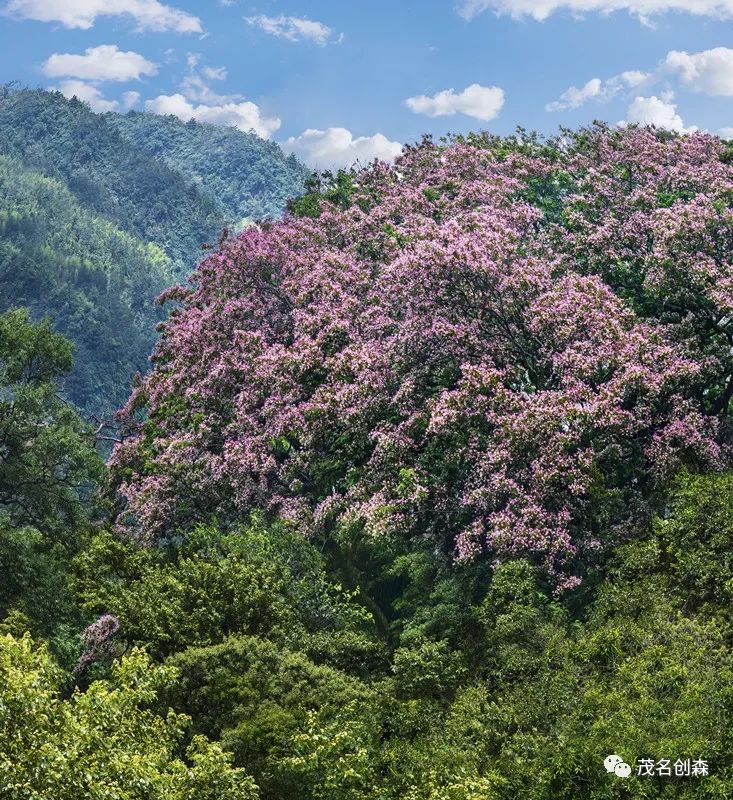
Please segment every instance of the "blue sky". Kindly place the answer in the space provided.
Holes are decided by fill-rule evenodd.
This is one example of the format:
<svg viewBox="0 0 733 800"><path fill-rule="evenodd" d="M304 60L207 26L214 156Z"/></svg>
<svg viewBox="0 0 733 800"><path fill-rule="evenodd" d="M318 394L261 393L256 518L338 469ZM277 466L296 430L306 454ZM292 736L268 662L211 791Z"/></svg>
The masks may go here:
<svg viewBox="0 0 733 800"><path fill-rule="evenodd" d="M143 109L254 129L293 150L314 166L322 167L393 155L401 143L415 141L425 132L440 134L482 129L508 134L518 125L550 134L561 125L575 126L592 120L649 122L680 130L695 128L733 134L733 48L733 0L377 0L342 2L334 0L209 0L0 0L0 79L77 94L99 110Z"/></svg>

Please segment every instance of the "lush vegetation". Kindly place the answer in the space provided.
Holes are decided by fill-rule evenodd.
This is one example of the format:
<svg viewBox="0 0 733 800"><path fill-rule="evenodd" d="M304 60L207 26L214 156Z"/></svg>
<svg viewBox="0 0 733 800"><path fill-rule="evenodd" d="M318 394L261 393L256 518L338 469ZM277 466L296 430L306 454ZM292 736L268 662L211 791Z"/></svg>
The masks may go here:
<svg viewBox="0 0 733 800"><path fill-rule="evenodd" d="M0 586L0 784L10 797L245 798L272 800L573 800L577 798L727 798L733 781L733 472L730 458L733 167L726 147L714 137L595 127L551 141L480 136L408 148L396 164L312 180L285 220L249 227L204 260L188 285L166 293L176 303L154 353L153 367L129 398L107 474L93 451L93 434L55 391L72 358L68 342L18 309L0 316ZM636 775L641 760L706 760L709 775ZM603 761L615 752L633 767L630 778L606 772Z"/></svg>
<svg viewBox="0 0 733 800"><path fill-rule="evenodd" d="M48 313L57 328L76 344L75 368L66 382L67 397L87 413L108 415L125 401L134 373L146 371L162 313L153 301L163 289L186 275L201 256L203 243L216 242L225 226L241 225L243 217L281 214L287 199L301 192L306 169L293 159L286 159L277 146L252 135L150 115L97 115L77 99L67 100L60 93L0 88L0 310L24 304L38 320Z"/></svg>
<svg viewBox="0 0 733 800"><path fill-rule="evenodd" d="M35 90L16 90L6 87L0 95L0 153L22 159L27 166L63 183L81 204L139 239L159 246L183 270L188 269L200 250L201 244L216 236L222 221L214 200L195 188L179 173L132 145L111 126L103 115L94 114L87 105L75 98L68 100L60 93Z"/></svg>
<svg viewBox="0 0 733 800"><path fill-rule="evenodd" d="M713 469L724 462L720 426L733 390L728 269L730 211L725 206L733 181L719 141L702 135L663 140L644 130L621 134L596 131L581 135L570 152L550 152L484 139L437 147L428 142L407 152L393 170L380 165L354 178L350 198L307 213L272 226L251 227L201 263L192 284L168 293L183 303L172 315L155 355L156 368L131 396L129 410L145 405L149 419L115 453L115 472L134 534L148 540L216 514L225 519L260 510L289 520L311 536L350 531L359 536L426 537L442 551L467 561L488 551L493 557L531 554L559 590L571 586L602 557L608 544L647 522L670 475L682 466Z"/></svg>
<svg viewBox="0 0 733 800"><path fill-rule="evenodd" d="M104 413L120 407L130 387L130 376L147 368L148 357L155 340L155 327L163 316L152 300L175 276L172 260L156 245L143 242L82 206L64 184L29 169L16 159L0 156L0 297L3 306L24 305L38 318L51 314L55 326L75 342L75 368L64 384L69 397L82 408Z"/></svg>

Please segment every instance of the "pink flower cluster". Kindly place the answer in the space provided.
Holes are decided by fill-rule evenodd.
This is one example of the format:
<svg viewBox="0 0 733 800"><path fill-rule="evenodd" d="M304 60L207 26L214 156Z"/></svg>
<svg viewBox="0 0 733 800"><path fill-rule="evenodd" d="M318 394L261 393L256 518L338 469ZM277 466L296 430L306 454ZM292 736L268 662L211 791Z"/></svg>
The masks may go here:
<svg viewBox="0 0 733 800"><path fill-rule="evenodd" d="M719 428L733 389L733 285L731 276L733 175L718 140L701 134L671 138L646 129L612 132L598 127L549 152L499 148L491 139L407 148L393 167L378 163L358 175L352 204L345 210L324 202L321 216L250 227L203 261L189 284L168 293L180 302L166 326L151 371L134 392L124 414L144 406L149 417L112 455L113 474L125 506L119 521L147 539L168 535L202 518L241 518L257 508L279 516L311 535L356 525L367 534L427 537L466 560L486 551L495 559L518 553L534 555L561 587L574 585L573 562L645 521L664 482L681 463L706 469L722 464ZM552 215L530 190L538 185L555 195Z"/></svg>

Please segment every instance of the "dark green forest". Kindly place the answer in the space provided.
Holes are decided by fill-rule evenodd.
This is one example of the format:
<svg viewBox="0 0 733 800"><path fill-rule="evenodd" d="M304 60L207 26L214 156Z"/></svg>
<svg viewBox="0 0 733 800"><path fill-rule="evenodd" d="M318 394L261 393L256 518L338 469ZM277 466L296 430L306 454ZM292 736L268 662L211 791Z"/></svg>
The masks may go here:
<svg viewBox="0 0 733 800"><path fill-rule="evenodd" d="M222 217L230 224L239 224L249 220L280 217L288 199L300 194L310 171L292 155L285 158L279 146L252 133L246 133L231 127L220 127L192 120L186 123L173 116L162 116L131 111L124 115L109 113L104 119L133 145L178 172L196 189L214 200Z"/></svg>
<svg viewBox="0 0 733 800"><path fill-rule="evenodd" d="M164 250L131 234L82 205L63 183L30 169L18 160L5 156L0 157L0 281L3 307L22 305L30 309L37 320L49 315L56 329L63 331L76 344L75 367L63 385L70 398L86 411L109 412L124 402L131 375L146 370L148 356L155 340L155 325L163 316L153 303L153 298L175 279L174 263Z"/></svg>

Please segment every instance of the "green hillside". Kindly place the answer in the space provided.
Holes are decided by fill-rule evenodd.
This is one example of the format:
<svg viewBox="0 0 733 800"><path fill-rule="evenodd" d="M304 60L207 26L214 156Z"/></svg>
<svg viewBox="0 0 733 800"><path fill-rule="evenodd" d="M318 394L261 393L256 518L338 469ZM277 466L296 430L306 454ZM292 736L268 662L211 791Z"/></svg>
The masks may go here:
<svg viewBox="0 0 733 800"><path fill-rule="evenodd" d="M154 298L164 287L183 280L201 257L203 243L215 242L224 226L236 226L242 219L280 214L288 198L300 193L308 170L274 144L240 131L185 124L172 118L144 114L98 115L78 99L66 99L61 93L1 87L0 92L0 312L15 306L28 306L36 319L48 314L55 329L69 337L76 346L75 369L64 385L68 397L86 413L105 414L118 407L129 393L131 375L146 368L162 312L154 306Z"/></svg>
<svg viewBox="0 0 733 800"><path fill-rule="evenodd" d="M200 251L200 245L214 237L226 220L212 199L196 189L178 173L134 146L120 135L103 116L93 113L87 105L75 99L68 100L59 93L36 90L12 90L5 88L0 95L0 154L20 157L26 165L62 182L82 205L111 220L120 228L164 249L181 270L187 269Z"/></svg>
<svg viewBox="0 0 733 800"><path fill-rule="evenodd" d="M18 160L0 155L0 303L3 307L28 306L37 318L49 314L56 328L70 337L76 345L75 370L67 380L65 389L77 404L88 410L107 411L119 405L128 394L131 374L144 369L155 338L155 325L162 313L152 303L156 294L174 280L173 263L157 245L140 240L84 207L64 184L23 166Z"/></svg>
<svg viewBox="0 0 733 800"><path fill-rule="evenodd" d="M286 157L277 144L231 127L226 128L192 121L185 123L173 116L162 116L146 113L130 112L125 115L110 113L105 118L121 135L138 147L180 173L201 192L213 198L225 215L235 220L280 215L288 199L301 192L309 170L293 156Z"/></svg>

